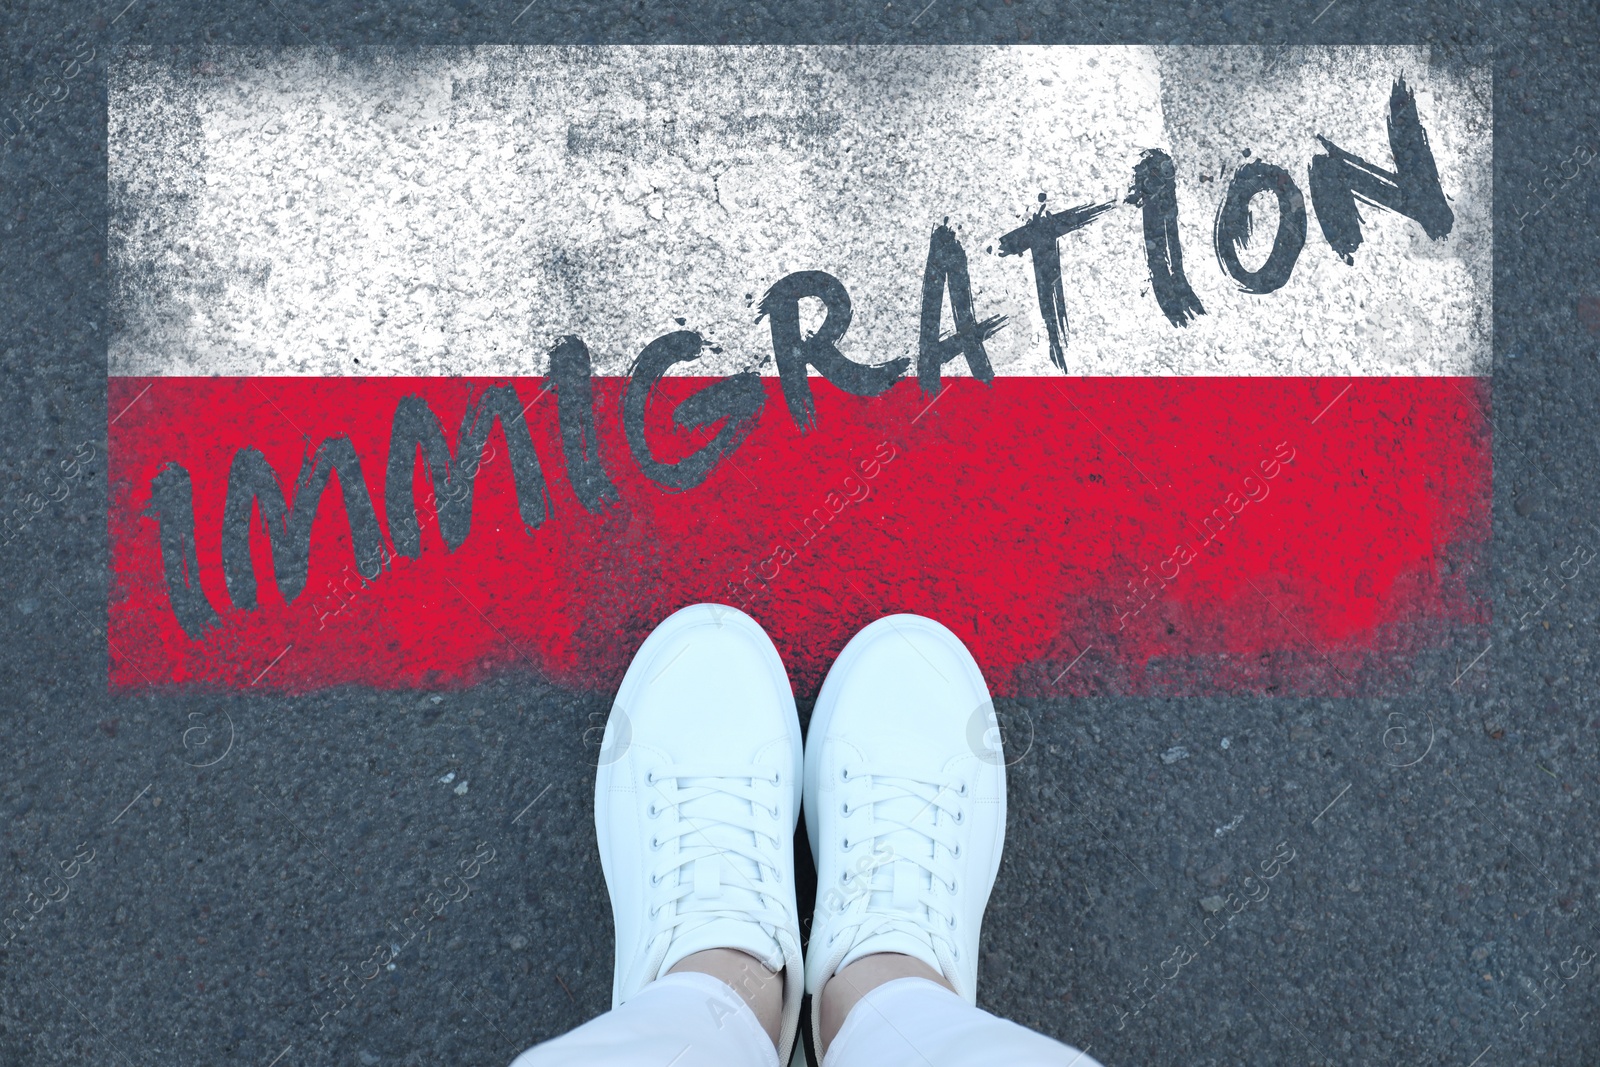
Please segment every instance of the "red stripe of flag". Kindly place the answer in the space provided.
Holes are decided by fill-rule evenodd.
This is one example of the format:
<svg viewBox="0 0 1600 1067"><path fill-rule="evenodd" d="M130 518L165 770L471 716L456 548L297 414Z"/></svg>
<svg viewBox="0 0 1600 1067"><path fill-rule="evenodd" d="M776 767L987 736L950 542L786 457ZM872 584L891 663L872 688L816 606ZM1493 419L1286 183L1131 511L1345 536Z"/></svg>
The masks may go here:
<svg viewBox="0 0 1600 1067"><path fill-rule="evenodd" d="M997 695L1404 692L1419 656L1489 622L1481 567L1490 527L1491 460L1486 381L1469 378L1013 378L948 380L934 403L908 378L877 399L853 398L814 378L819 430L802 438L787 416L776 379L766 378L767 406L750 437L695 490L670 493L641 475L621 431L622 378L595 381L600 450L620 500L597 515L585 510L568 484L553 400L539 379L516 379L548 493L548 513L536 530L524 528L502 431L493 430L477 482L470 534L449 552L429 504L419 507L423 547L415 560L394 555L383 493L392 421L401 397L420 395L440 418L450 442L471 397L506 380L401 378L121 378L110 379L110 444L113 688L193 684L299 690L350 683L387 688L466 686L496 673L529 673L570 687L612 688L649 627L678 607L705 600L740 604L770 631L802 696L814 693L832 657L861 625L892 611L924 613L948 625L972 647ZM306 456L326 439L349 438L390 558L376 579L360 576L337 479L324 494L313 525L305 590L285 603L259 516L250 535L259 606L235 608L224 580L221 541L229 468L241 447L259 448L289 495ZM183 632L170 602L158 519L150 514L152 479L174 462L189 475L199 587L220 622L199 640ZM669 460L699 443L669 426L670 409L709 380L665 378L648 422L655 447ZM418 471L413 494L425 502L431 483Z"/></svg>

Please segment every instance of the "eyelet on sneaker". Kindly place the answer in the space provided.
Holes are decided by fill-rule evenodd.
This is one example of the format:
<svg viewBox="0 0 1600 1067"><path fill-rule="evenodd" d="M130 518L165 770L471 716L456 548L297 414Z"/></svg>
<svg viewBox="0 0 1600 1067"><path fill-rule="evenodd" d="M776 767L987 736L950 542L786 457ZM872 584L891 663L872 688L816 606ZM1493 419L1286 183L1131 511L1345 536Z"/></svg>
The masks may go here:
<svg viewBox="0 0 1600 1067"><path fill-rule="evenodd" d="M653 803L648 806L648 817L652 819L658 818L661 810Z"/></svg>
<svg viewBox="0 0 1600 1067"><path fill-rule="evenodd" d="M948 884L948 890L953 896L958 892L958 881L953 879Z"/></svg>
<svg viewBox="0 0 1600 1067"><path fill-rule="evenodd" d="M964 797L967 795L967 783L963 781L960 784L957 792L957 796Z"/></svg>
<svg viewBox="0 0 1600 1067"><path fill-rule="evenodd" d="M847 818L850 814L850 808L847 802L843 802L841 805L841 815Z"/></svg>
<svg viewBox="0 0 1600 1067"><path fill-rule="evenodd" d="M848 781L850 777L849 772L847 767L841 767L840 772L840 781Z"/></svg>
<svg viewBox="0 0 1600 1067"><path fill-rule="evenodd" d="M651 786L656 785L657 780L653 769L646 772L645 779L646 784Z"/></svg>
<svg viewBox="0 0 1600 1067"><path fill-rule="evenodd" d="M964 812L957 811L953 822L957 825L961 825L964 821Z"/></svg>
<svg viewBox="0 0 1600 1067"><path fill-rule="evenodd" d="M841 885L848 885L850 881L850 875L848 871L841 871L839 879Z"/></svg>
<svg viewBox="0 0 1600 1067"><path fill-rule="evenodd" d="M960 844L957 844L952 851L953 858L960 858L962 850Z"/></svg>
<svg viewBox="0 0 1600 1067"><path fill-rule="evenodd" d="M957 922L953 916L951 917L947 917L946 924L949 929L955 929Z"/></svg>
<svg viewBox="0 0 1600 1067"><path fill-rule="evenodd" d="M650 846L652 851L660 851L662 844L657 837L652 836Z"/></svg>
<svg viewBox="0 0 1600 1067"><path fill-rule="evenodd" d="M851 843L847 836L841 839L841 848L845 851L849 851L851 847Z"/></svg>
<svg viewBox="0 0 1600 1067"><path fill-rule="evenodd" d="M656 874L652 874L649 881L651 886L655 887L660 885L661 880Z"/></svg>

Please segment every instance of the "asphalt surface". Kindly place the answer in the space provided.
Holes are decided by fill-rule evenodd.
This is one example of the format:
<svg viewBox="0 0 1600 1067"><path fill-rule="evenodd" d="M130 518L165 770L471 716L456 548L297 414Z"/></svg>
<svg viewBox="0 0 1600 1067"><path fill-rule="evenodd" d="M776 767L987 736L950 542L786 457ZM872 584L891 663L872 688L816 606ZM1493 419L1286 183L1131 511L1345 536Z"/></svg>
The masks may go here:
<svg viewBox="0 0 1600 1067"><path fill-rule="evenodd" d="M1596 7L1365 2L1270 4L954 3L726 5L428 2L399 5L263 0L208 6L171 0L101 6L23 3L4 8L3 99L9 111L74 56L85 57L0 155L1 511L32 513L31 492L49 499L0 552L0 905L25 915L0 953L0 1064L498 1064L608 1007L612 938L590 815L597 732L610 694L561 692L515 678L452 694L112 694L106 686L105 361L105 62L116 47L146 45L176 53L227 45L669 42L1429 44L1444 62L1493 63L1495 130L1494 534L1485 577L1496 611L1488 646L1447 649L1460 675L1401 700L1119 699L1002 702L1012 748L1008 852L988 915L979 1002L1086 1049L1110 1067L1140 1064L1591 1064L1600 1060L1600 870L1596 627L1600 565L1542 584L1578 553L1600 550L1595 407L1600 391L1600 167L1563 165L1580 148L1599 151ZM415 935L404 919L466 861L472 890ZM1268 894L1204 929L1207 909L1268 863ZM347 967L359 992L342 1010L324 986ZM394 968L365 979L380 944L398 946ZM64 457L91 454L81 476L50 479Z"/></svg>

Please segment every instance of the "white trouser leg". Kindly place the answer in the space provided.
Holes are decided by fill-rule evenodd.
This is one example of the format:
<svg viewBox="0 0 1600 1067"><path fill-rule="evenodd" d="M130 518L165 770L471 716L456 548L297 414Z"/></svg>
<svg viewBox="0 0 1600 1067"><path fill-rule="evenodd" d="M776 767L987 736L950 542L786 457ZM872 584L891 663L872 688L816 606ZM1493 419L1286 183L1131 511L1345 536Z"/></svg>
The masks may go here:
<svg viewBox="0 0 1600 1067"><path fill-rule="evenodd" d="M776 1050L753 1011L730 986L712 976L694 972L670 973L651 983L620 1006L559 1037L528 1049L513 1062L512 1067L668 1067L779 1067Z"/></svg>
<svg viewBox="0 0 1600 1067"><path fill-rule="evenodd" d="M1078 1050L965 1003L958 995L935 983L918 977L890 981L872 990L853 1007L824 1058L823 1067L988 1067L1001 1063L1009 1067L1101 1067L1096 1061Z"/></svg>

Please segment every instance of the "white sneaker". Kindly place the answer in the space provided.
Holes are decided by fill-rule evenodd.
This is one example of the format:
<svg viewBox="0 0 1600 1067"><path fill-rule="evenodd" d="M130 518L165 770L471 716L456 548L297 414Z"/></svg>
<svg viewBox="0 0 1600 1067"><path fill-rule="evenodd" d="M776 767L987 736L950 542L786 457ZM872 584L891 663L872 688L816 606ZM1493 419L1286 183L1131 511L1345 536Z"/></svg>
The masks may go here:
<svg viewBox="0 0 1600 1067"><path fill-rule="evenodd" d="M850 640L824 681L809 727L805 753L805 818L818 876L817 906L807 953L806 988L812 995L812 1028L820 1052L820 993L828 978L864 955L889 952L914 956L941 974L969 1004L975 1004L980 923L1000 864L1005 826L1005 771L990 696L978 666L959 638L938 623L913 615L895 615L874 622Z"/></svg>
<svg viewBox="0 0 1600 1067"><path fill-rule="evenodd" d="M801 800L802 742L791 688L779 655L760 626L736 609L705 603L678 611L653 630L628 668L607 724L596 781L595 814L600 857L612 904L616 935L613 1006L620 1005L691 953L718 948L737 949L759 958L770 970L786 969L780 1062L786 1062L797 1030L803 980L793 864L793 836Z"/></svg>

